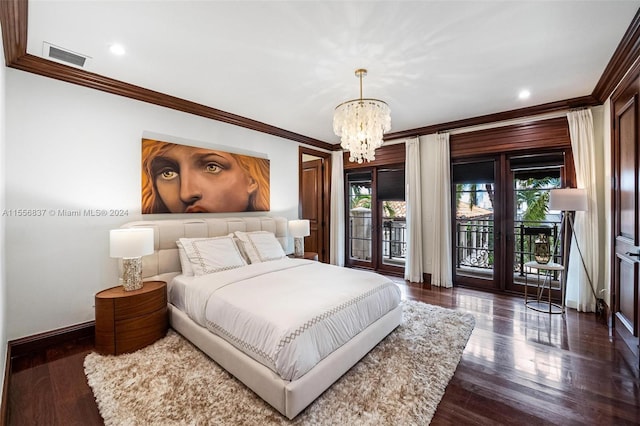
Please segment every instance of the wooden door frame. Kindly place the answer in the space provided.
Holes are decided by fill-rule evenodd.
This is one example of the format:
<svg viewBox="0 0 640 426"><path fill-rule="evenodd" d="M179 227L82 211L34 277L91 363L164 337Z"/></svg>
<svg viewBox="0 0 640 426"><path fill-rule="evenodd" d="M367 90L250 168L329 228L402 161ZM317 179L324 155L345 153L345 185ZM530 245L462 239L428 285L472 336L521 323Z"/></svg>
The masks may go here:
<svg viewBox="0 0 640 426"><path fill-rule="evenodd" d="M299 193L298 216L300 219L302 214L303 166L303 155L305 154L321 158L324 166L323 175L323 190L322 215L322 232L323 238L322 253L318 253L320 261L329 262L330 256L330 229L331 223L330 219L331 215L331 186L332 154L329 152L318 151L304 146L299 146Z"/></svg>

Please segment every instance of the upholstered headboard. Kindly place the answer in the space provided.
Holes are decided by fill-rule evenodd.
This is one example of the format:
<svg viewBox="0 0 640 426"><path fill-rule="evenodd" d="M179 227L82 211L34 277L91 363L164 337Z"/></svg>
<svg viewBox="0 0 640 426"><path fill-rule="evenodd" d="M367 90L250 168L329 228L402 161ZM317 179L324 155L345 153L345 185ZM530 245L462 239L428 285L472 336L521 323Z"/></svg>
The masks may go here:
<svg viewBox="0 0 640 426"><path fill-rule="evenodd" d="M239 217L215 218L154 220L130 222L123 225L123 228L141 227L154 229L154 244L155 250L153 254L143 257L143 279L147 279L164 274L181 272L181 268L176 241L180 238L191 238L224 236L237 231L251 232L260 230L273 232L278 239L286 253L290 253L289 246L287 219L282 217L262 217Z"/></svg>

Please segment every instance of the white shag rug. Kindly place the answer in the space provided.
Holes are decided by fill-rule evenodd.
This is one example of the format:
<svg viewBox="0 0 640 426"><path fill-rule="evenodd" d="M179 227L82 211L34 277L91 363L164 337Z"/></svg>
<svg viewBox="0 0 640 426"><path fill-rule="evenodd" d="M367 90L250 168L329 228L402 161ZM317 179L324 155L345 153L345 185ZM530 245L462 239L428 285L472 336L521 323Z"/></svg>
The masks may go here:
<svg viewBox="0 0 640 426"><path fill-rule="evenodd" d="M106 425L306 425L364 425L425 425L430 422L461 357L475 323L473 315L413 301L403 301L403 323L333 385L294 419L288 420L177 333L170 330L166 337L149 346L134 353L117 356L106 356L90 353L84 360L85 372Z"/></svg>

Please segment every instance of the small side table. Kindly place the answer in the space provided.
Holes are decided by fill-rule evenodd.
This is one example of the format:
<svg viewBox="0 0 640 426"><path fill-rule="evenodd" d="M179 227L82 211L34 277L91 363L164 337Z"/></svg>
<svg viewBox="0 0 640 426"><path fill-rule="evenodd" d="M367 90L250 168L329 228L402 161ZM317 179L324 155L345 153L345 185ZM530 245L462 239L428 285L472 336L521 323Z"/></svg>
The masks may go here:
<svg viewBox="0 0 640 426"><path fill-rule="evenodd" d="M167 287L165 282L161 281L145 281L142 289L126 292L122 286L113 287L97 293L95 297L95 347L97 352L116 355L135 351L148 345L165 336L168 329Z"/></svg>
<svg viewBox="0 0 640 426"><path fill-rule="evenodd" d="M314 252L307 252L305 251L303 256L302 258L309 260L319 261L318 260L318 253ZM287 257L293 258L296 258L294 254L292 254Z"/></svg>
<svg viewBox="0 0 640 426"><path fill-rule="evenodd" d="M531 261L524 264L525 270L525 306L536 311L551 314L565 314L565 308L564 279L560 280L560 287L552 287L552 279L554 272L564 272L564 266L557 263L551 262L545 264L541 264L535 261ZM536 299L528 300L528 276L532 269L537 270L536 295ZM560 290L562 299L561 304L551 302L551 290ZM548 301L543 300L543 295L545 288L548 290Z"/></svg>

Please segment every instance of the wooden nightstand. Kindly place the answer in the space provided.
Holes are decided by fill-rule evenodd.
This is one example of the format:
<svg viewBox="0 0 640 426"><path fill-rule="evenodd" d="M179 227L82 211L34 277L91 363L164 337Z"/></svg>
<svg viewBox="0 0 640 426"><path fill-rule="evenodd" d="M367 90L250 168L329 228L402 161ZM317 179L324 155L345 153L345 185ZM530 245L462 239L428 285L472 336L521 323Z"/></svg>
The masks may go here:
<svg viewBox="0 0 640 426"><path fill-rule="evenodd" d="M318 253L314 252L306 252L305 250L303 257L305 259L318 261ZM291 254L287 256L291 258L296 258L294 254Z"/></svg>
<svg viewBox="0 0 640 426"><path fill-rule="evenodd" d="M122 286L113 287L97 293L95 297L95 347L97 352L116 355L135 351L148 345L165 336L168 328L167 288L165 281L146 281L142 289L126 292Z"/></svg>

